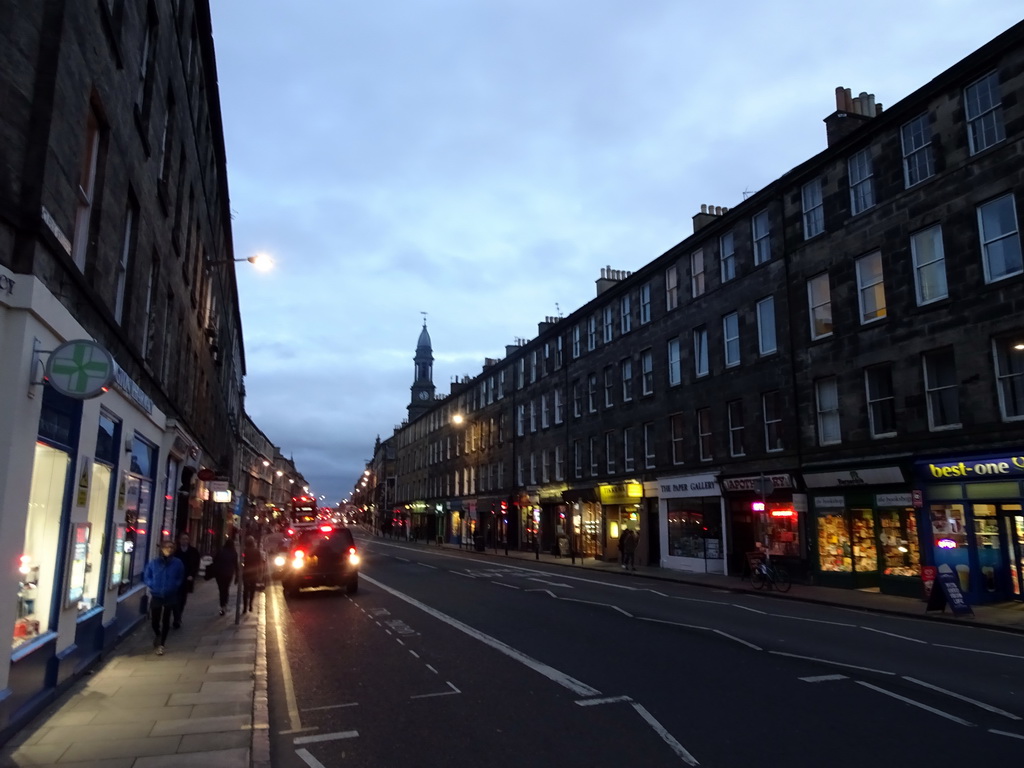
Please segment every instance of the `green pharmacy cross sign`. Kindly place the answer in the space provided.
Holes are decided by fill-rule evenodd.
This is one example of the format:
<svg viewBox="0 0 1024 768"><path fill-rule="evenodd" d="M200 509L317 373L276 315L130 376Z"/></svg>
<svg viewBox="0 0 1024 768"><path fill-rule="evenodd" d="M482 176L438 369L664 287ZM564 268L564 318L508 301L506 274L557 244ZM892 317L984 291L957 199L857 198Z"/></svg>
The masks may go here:
<svg viewBox="0 0 1024 768"><path fill-rule="evenodd" d="M76 399L89 399L105 393L114 379L116 371L116 365L110 353L96 342L89 340L73 340L62 344L50 354L45 367L46 381L60 393Z"/></svg>

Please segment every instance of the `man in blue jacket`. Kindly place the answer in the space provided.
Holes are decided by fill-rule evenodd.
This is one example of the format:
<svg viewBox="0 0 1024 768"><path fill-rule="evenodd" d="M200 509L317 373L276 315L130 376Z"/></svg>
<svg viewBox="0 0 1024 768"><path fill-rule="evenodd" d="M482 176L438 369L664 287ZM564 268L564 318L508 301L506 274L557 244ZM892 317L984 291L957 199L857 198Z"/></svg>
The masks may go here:
<svg viewBox="0 0 1024 768"><path fill-rule="evenodd" d="M149 561L144 570L144 582L150 591L150 612L154 634L154 647L157 655L163 655L165 642L169 633L174 609L178 602L180 589L185 578L185 570L183 562L178 558L174 557L175 545L172 540L163 540L160 545L160 556Z"/></svg>

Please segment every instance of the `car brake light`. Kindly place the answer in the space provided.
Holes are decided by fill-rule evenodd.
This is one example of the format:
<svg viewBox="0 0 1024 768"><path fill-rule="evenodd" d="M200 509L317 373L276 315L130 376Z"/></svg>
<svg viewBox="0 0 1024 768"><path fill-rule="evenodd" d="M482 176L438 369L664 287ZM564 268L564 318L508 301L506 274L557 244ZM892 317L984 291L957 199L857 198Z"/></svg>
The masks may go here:
<svg viewBox="0 0 1024 768"><path fill-rule="evenodd" d="M354 554L356 553L356 549L354 546L350 546L348 550L349 554Z"/></svg>
<svg viewBox="0 0 1024 768"><path fill-rule="evenodd" d="M293 528L288 528L286 532L288 536L290 536L294 535L295 532Z"/></svg>
<svg viewBox="0 0 1024 768"><path fill-rule="evenodd" d="M333 531L333 526L329 525L321 525L319 528L320 531L324 533L328 533Z"/></svg>

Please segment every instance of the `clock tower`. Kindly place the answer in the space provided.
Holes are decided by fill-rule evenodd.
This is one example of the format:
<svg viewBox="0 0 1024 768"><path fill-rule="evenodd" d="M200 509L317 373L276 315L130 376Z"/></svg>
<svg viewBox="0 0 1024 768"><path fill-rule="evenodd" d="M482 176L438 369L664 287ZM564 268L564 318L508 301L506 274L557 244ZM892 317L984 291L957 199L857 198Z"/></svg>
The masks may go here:
<svg viewBox="0 0 1024 768"><path fill-rule="evenodd" d="M411 387L411 401L408 407L409 419L410 423L414 421L428 411L433 404L435 389L432 379L432 368L433 360L431 340L426 325L426 319L424 318L423 327L420 333L414 358L414 381Z"/></svg>

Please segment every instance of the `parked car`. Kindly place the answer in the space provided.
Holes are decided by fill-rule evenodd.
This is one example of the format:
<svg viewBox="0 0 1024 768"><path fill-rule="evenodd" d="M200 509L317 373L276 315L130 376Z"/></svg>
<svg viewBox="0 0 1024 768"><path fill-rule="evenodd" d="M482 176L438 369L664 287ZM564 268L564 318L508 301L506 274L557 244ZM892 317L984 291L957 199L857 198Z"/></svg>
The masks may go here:
<svg viewBox="0 0 1024 768"><path fill-rule="evenodd" d="M279 569L282 586L286 597L296 596L303 587L344 587L347 594L357 593L360 559L352 533L347 527L328 524L321 524L315 528L295 532L285 562L278 565L275 557L275 567Z"/></svg>

